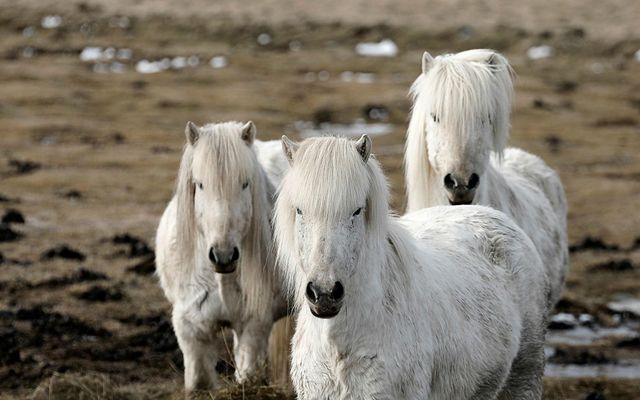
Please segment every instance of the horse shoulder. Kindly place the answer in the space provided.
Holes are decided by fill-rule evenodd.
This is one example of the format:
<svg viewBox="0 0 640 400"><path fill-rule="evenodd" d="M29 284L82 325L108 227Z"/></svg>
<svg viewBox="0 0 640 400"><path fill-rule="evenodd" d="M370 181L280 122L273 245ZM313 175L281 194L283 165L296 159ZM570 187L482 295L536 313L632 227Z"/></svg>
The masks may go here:
<svg viewBox="0 0 640 400"><path fill-rule="evenodd" d="M278 188L289 166L288 162L282 150L281 140L265 141L256 140L253 145L258 161L264 170L273 186Z"/></svg>

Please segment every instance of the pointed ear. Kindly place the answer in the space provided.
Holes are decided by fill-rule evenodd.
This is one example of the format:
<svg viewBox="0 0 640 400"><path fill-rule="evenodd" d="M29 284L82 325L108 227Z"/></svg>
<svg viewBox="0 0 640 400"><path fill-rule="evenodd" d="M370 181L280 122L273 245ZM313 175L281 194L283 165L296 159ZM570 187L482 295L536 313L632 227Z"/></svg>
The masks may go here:
<svg viewBox="0 0 640 400"><path fill-rule="evenodd" d="M289 162L290 165L293 165L293 159L294 155L298 149L299 148L299 144L290 140L286 135L282 135L282 147L286 157Z"/></svg>
<svg viewBox="0 0 640 400"><path fill-rule="evenodd" d="M486 62L488 65L493 66L497 66L498 64L498 60L496 56L496 53L491 53Z"/></svg>
<svg viewBox="0 0 640 400"><path fill-rule="evenodd" d="M366 163L367 162L370 155L371 149L371 144L372 146L371 139L365 134L364 133L361 137L355 144L356 149L361 156L364 162Z"/></svg>
<svg viewBox="0 0 640 400"><path fill-rule="evenodd" d="M255 125L252 121L248 121L242 128L241 135L242 140L245 141L247 145L252 145L255 139L257 132L257 130Z"/></svg>
<svg viewBox="0 0 640 400"><path fill-rule="evenodd" d="M426 51L425 51L422 57L422 70L423 74L427 74L428 70L429 71L433 64L434 58Z"/></svg>
<svg viewBox="0 0 640 400"><path fill-rule="evenodd" d="M189 121L186 126L185 129L185 135L189 144L194 145L197 141L200 135L200 131L199 129L193 122Z"/></svg>

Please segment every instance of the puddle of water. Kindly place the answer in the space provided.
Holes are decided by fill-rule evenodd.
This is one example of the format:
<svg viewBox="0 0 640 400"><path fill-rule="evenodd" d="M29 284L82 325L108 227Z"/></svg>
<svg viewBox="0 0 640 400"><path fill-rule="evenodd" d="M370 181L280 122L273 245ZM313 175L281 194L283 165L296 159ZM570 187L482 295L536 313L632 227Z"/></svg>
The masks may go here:
<svg viewBox="0 0 640 400"><path fill-rule="evenodd" d="M590 378L603 377L619 379L640 379L640 362L636 362L626 361L628 362L617 364L587 365L577 365L573 364L563 365L548 363L545 367L545 376L567 378Z"/></svg>
<svg viewBox="0 0 640 400"><path fill-rule="evenodd" d="M398 48L396 44L390 39L384 39L379 42L368 42L360 43L356 46L355 51L358 55L372 57L395 57L398 52Z"/></svg>
<svg viewBox="0 0 640 400"><path fill-rule="evenodd" d="M311 122L303 121L297 121L294 125L294 129L298 131L300 136L304 138L331 135L336 134L347 137L355 137L359 138L362 134L366 134L372 137L386 135L392 133L394 128L393 124L383 123L376 123L368 124L361 120L357 120L351 124L343 124L323 123L316 125Z"/></svg>
<svg viewBox="0 0 640 400"><path fill-rule="evenodd" d="M527 51L527 57L532 60L537 60L549 58L554 55L554 51L553 47L546 45L539 46L534 46L530 47Z"/></svg>
<svg viewBox="0 0 640 400"><path fill-rule="evenodd" d="M220 55L212 57L209 63L212 68L217 69L225 68L228 64L228 61L226 57L222 55Z"/></svg>
<svg viewBox="0 0 640 400"><path fill-rule="evenodd" d="M272 40L271 35L267 33L262 33L258 35L257 40L258 44L262 45L263 46L268 45Z"/></svg>
<svg viewBox="0 0 640 400"><path fill-rule="evenodd" d="M41 21L41 24L42 28L49 29L53 29L59 27L62 23L62 17L59 15L48 15L44 17L43 17Z"/></svg>
<svg viewBox="0 0 640 400"><path fill-rule="evenodd" d="M365 84L373 83L376 79L376 75L372 73L346 71L345 71L340 74L340 79L344 82L353 82Z"/></svg>
<svg viewBox="0 0 640 400"><path fill-rule="evenodd" d="M629 313L640 317L640 299L631 298L621 299L621 300L608 303L607 306L611 311L619 313Z"/></svg>
<svg viewBox="0 0 640 400"><path fill-rule="evenodd" d="M638 336L638 331L637 327L623 325L623 326L613 328L595 327L592 329L587 327L581 326L572 329L562 330L551 330L547 333L546 340L551 345L587 345L601 339L609 337L619 339L628 339Z"/></svg>

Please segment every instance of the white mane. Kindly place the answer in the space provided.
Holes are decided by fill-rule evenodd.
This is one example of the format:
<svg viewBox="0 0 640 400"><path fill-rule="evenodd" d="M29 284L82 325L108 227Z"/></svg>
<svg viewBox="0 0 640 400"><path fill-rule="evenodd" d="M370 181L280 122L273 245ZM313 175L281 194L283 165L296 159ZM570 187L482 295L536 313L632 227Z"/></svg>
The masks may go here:
<svg viewBox="0 0 640 400"><path fill-rule="evenodd" d="M427 154L426 130L428 121L434 117L444 126L461 133L473 132L482 124L490 122L493 127L493 150L500 158L508 140L513 86L512 78L513 72L507 60L493 50L478 49L438 56L427 65L428 69L418 77L412 85L410 91L413 104L405 148L405 172L409 204L414 203L430 203L428 185L431 172ZM420 196L420 200L411 198Z"/></svg>
<svg viewBox="0 0 640 400"><path fill-rule="evenodd" d="M243 124L238 122L227 122L216 124L208 124L200 129L201 134L194 146L185 145L178 176L176 192L177 206L177 236L178 248L182 253L182 267L187 269L186 273L198 263L193 262L198 241L194 203L195 188L191 170L202 164L208 167L198 169L207 173L201 179L209 186L217 186L222 193L235 193L244 180L250 179L253 205L253 213L249 230L242 243L242 255L238 269L240 284L245 304L243 308L246 313L262 313L271 306L271 302L264 300L273 298L273 272L265 269L273 267L272 238L269 217L271 206L270 200L273 196L273 190L257 160L255 153L241 138L239 134Z"/></svg>

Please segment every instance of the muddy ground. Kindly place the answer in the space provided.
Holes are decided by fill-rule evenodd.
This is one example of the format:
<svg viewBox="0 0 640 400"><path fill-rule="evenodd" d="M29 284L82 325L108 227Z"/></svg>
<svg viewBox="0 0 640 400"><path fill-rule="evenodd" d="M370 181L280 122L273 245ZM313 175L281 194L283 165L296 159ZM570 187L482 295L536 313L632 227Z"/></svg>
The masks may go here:
<svg viewBox="0 0 640 400"><path fill-rule="evenodd" d="M26 2L19 7L1 1L0 5L0 216L0 398L180 398L182 362L171 327L168 306L153 275L153 236L158 219L171 194L187 121L254 120L261 139L276 139L284 132L299 138L301 129L359 121L370 124L362 130L388 129L390 133L373 137L374 148L392 184L394 209L403 211L402 146L409 104L406 92L420 70L420 54L427 48L434 54L477 47L491 47L506 53L518 75L511 144L540 155L561 173L570 205L571 274L549 334L546 399L640 399L640 348L638 311L629 310L640 297L640 64L634 59L640 40L625 19L614 33L600 35L588 17L557 19L548 27L513 23L450 26L402 25L397 18L386 24L353 18L253 19L174 15L141 11L139 1L130 14L93 2L43 6L38 2ZM281 385L270 388L232 388L214 398L287 398L281 372L273 371ZM353 51L357 43L391 38L400 49L396 57L361 57ZM174 61L174 68L148 75L135 71L140 60L157 61L166 58ZM114 47L113 59L82 61L80 55L86 46ZM533 61L526 56L528 48L547 44L555 50L551 57ZM616 8L611 15L633 14Z"/></svg>

